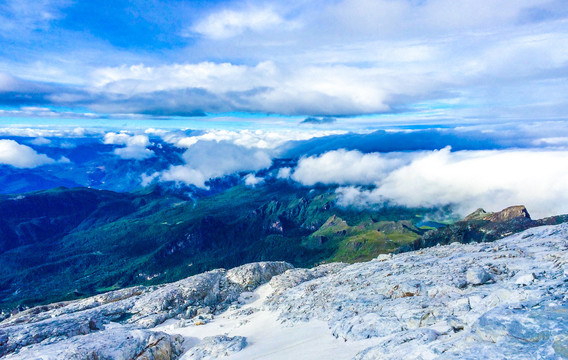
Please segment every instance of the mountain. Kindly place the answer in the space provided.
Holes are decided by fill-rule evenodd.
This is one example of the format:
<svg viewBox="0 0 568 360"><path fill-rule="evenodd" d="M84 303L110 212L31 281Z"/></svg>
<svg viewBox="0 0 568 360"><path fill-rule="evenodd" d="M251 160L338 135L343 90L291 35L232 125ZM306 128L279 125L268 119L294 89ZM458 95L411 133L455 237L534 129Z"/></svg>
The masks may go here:
<svg viewBox="0 0 568 360"><path fill-rule="evenodd" d="M6 311L18 306L23 307L82 297L137 284L157 284L172 281L220 267L229 268L251 262L273 260L286 261L296 266L313 266L323 262L368 260L379 254L395 251L419 238L425 230L416 225L426 217L446 216L448 211L437 209L410 209L394 206L363 210L342 208L335 205L335 188L310 189L275 180L253 188L242 185L230 186L227 190L210 193L191 193L189 198L183 191L155 186L130 194L84 188L60 188L17 195L0 196L0 292L0 307Z"/></svg>
<svg viewBox="0 0 568 360"><path fill-rule="evenodd" d="M483 209L479 209L470 214L463 219L447 226L428 231L413 243L400 249L403 251L410 249L414 250L441 244L449 244L455 242L465 243L478 242L490 242L504 237L536 226L560 224L568 221L568 215L560 215L537 220L533 220L525 206L520 205L516 206L512 206L495 213L488 213Z"/></svg>
<svg viewBox="0 0 568 360"><path fill-rule="evenodd" d="M566 280L568 272L568 224L536 227L491 243L452 244L392 255L383 254L370 261L353 264L335 263L321 265L310 269L296 268L286 262L265 262L248 264L229 270L218 269L159 286L139 286L110 292L90 298L32 308L18 313L0 322L0 356L7 360L24 359L173 359L320 359L324 358L361 360L382 359L565 359L568 353L568 315ZM329 228L344 228L345 224L336 217L326 222Z"/></svg>
<svg viewBox="0 0 568 360"><path fill-rule="evenodd" d="M0 290L0 309L6 314L13 309L84 297L134 285L148 285L174 281L217 268L230 268L255 261L286 261L295 266L309 267L328 262L357 262L369 260L380 254L409 251L442 244L492 241L538 225L560 223L568 220L568 215L533 221L524 207L514 207L492 214L479 210L461 221L445 224L434 220L448 219L449 209L412 209L394 206L385 206L373 209L342 208L336 205L335 187L302 188L283 181L267 180L264 184L253 187L219 183L216 190L186 193L184 189L155 186L131 193L123 193L85 188L60 188L17 195L0 195Z"/></svg>

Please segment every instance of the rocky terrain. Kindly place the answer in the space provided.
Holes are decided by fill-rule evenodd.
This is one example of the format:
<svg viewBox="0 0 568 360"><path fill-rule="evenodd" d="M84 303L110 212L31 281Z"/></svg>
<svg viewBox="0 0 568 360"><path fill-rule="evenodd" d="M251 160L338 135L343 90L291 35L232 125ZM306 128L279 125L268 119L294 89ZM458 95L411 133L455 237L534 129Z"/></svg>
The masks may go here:
<svg viewBox="0 0 568 360"><path fill-rule="evenodd" d="M253 263L229 270L215 270L165 285L124 289L82 300L37 307L13 315L0 323L0 357L7 359L260 359L456 359L568 359L568 224L535 227L494 242L462 244L458 243L392 255L382 255L371 261L349 265L338 263L326 264L310 269L296 269L284 262Z"/></svg>
<svg viewBox="0 0 568 360"><path fill-rule="evenodd" d="M568 215L559 215L536 220L533 220L525 206L521 205L509 207L497 212L488 212L480 208L468 215L463 219L447 226L428 231L411 244L400 249L402 251L411 249L416 250L437 245L444 245L456 242L464 243L479 242L490 242L521 231L531 228L544 225L555 225L568 221Z"/></svg>

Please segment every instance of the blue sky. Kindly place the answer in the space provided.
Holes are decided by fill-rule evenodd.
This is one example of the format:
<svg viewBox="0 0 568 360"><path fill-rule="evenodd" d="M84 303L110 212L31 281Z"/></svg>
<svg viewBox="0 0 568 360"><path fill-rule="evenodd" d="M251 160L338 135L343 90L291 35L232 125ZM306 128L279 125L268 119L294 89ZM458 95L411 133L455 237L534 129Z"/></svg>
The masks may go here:
<svg viewBox="0 0 568 360"><path fill-rule="evenodd" d="M370 129L397 124L471 124L501 122L564 120L568 109L568 7L564 1L534 0L454 0L234 1L187 1L125 0L106 2L59 0L5 0L0 2L0 119L3 124L62 124L97 125L143 123L196 128L286 128L297 124L307 117L334 117L336 121L311 122L311 127Z"/></svg>

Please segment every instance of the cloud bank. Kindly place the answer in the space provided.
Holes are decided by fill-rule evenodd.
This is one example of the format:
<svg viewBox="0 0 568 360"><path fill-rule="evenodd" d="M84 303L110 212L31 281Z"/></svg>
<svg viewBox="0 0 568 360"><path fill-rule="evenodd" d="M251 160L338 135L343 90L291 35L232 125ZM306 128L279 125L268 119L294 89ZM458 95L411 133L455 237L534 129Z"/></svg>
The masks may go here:
<svg viewBox="0 0 568 360"><path fill-rule="evenodd" d="M317 183L345 185L343 184L371 184L380 180L393 170L402 166L407 162L408 155L399 153L386 155L376 154L364 154L358 151L336 150L338 151L331 151L316 157L307 157L300 160L291 177L294 180L306 185L311 186Z"/></svg>
<svg viewBox="0 0 568 360"><path fill-rule="evenodd" d="M114 150L114 154L123 159L143 160L156 155L152 150L145 148L151 144L147 135L131 135L123 132L119 133L109 132L104 135L103 142L104 144L119 145L125 145L125 147L118 148Z"/></svg>
<svg viewBox="0 0 568 360"><path fill-rule="evenodd" d="M205 188L207 180L242 171L257 171L270 166L272 162L271 156L266 152L262 150L253 148L248 148L230 143L225 141L218 142L212 141L199 141L190 147L183 155L184 165L172 166L160 175L160 179L164 181L173 181L195 186ZM255 181L249 178L248 182Z"/></svg>
<svg viewBox="0 0 568 360"><path fill-rule="evenodd" d="M33 168L44 165L56 163L55 161L44 154L40 154L28 146L19 144L19 143L13 140L0 140L0 164L9 165L18 168Z"/></svg>
<svg viewBox="0 0 568 360"><path fill-rule="evenodd" d="M4 49L0 79L0 105L7 106L4 116L18 114L44 117L71 116L59 110L71 108L81 112L81 116L145 116L157 118L240 112L309 116L314 118L368 114L391 114L418 121L426 119L560 119L568 110L568 103L563 94L568 91L566 65L568 61L568 10L563 0L475 0L393 1L389 0L293 1L247 1L245 5L233 2L159 2L151 6L140 0L131 1L137 12L125 11L121 2L108 5L117 24L127 24L120 33L107 28L101 8L87 2L10 0L2 7L0 45ZM43 111L29 110L34 107L48 109ZM9 29L26 29L21 33Z"/></svg>
<svg viewBox="0 0 568 360"><path fill-rule="evenodd" d="M453 205L459 213L465 214L479 207L494 211L516 204L525 204L534 217L549 216L568 212L568 170L564 165L568 159L568 150L531 150L451 151L449 147L441 150L409 153L405 161L397 156L393 161L383 154L362 154L356 151L333 151L318 157L311 157L301 160L291 178L309 187L317 182L327 184L353 184L337 189L339 205L368 206L387 202L410 207ZM372 185L374 189L364 189L355 185Z"/></svg>

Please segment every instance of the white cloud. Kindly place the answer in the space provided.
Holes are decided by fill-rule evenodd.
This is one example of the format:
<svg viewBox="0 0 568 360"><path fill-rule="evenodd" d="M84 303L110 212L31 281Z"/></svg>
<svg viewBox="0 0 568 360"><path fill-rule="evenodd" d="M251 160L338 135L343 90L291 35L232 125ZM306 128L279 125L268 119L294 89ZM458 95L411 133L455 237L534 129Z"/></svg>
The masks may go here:
<svg viewBox="0 0 568 360"><path fill-rule="evenodd" d="M244 179L246 187L247 186L254 187L264 181L264 178L260 177L256 177L255 175L251 173L252 174L247 174Z"/></svg>
<svg viewBox="0 0 568 360"><path fill-rule="evenodd" d="M164 181L172 181L184 183L190 185L194 185L201 188L205 188L205 181L208 180L199 170L193 169L186 166L180 165L178 166L173 166L168 169L161 174L160 179Z"/></svg>
<svg viewBox="0 0 568 360"><path fill-rule="evenodd" d="M18 32L20 33L40 29L44 29L48 27L50 22L63 17L61 9L71 4L71 1L65 0L44 0L40 1L32 0L5 0L2 5L2 12L0 15L0 28L3 32L14 33Z"/></svg>
<svg viewBox="0 0 568 360"><path fill-rule="evenodd" d="M126 145L128 141L131 137L131 135L125 132L117 133L111 132L104 134L103 142L104 144L119 145Z"/></svg>
<svg viewBox="0 0 568 360"><path fill-rule="evenodd" d="M25 145L22 145L12 140L0 140L0 164L10 165L19 168L34 168L43 165L52 164L56 162L44 154L40 154L31 148Z"/></svg>
<svg viewBox="0 0 568 360"><path fill-rule="evenodd" d="M59 160L57 162L61 164L67 164L71 163L71 160L68 158L64 156L61 156Z"/></svg>
<svg viewBox="0 0 568 360"><path fill-rule="evenodd" d="M148 186L151 183L157 178L161 175L160 174L159 172L155 172L151 174L144 173L142 174L140 179L141 181L141 185L144 187Z"/></svg>
<svg viewBox="0 0 568 360"><path fill-rule="evenodd" d="M116 133L112 132L104 134L103 143L115 145L127 145L124 147L115 149L113 154L115 154L123 159L128 159L143 160L156 155L153 151L146 148L150 143L149 139L147 135L131 135L125 132Z"/></svg>
<svg viewBox="0 0 568 360"><path fill-rule="evenodd" d="M28 52L34 59L24 63L16 59L1 65L11 74L0 74L0 88L6 91L21 91L17 80L38 91L34 100L49 107L24 110L0 110L6 116L60 117L73 115L53 111L53 105L86 107L112 116L158 116L193 115L233 112L258 112L271 114L327 116L407 112L407 116L452 119L476 117L560 118L568 111L568 102L562 95L568 90L565 67L568 60L567 6L563 0L462 0L394 1L390 0L288 1L275 0L269 3L253 0L240 7L233 2L201 7L192 17L182 12L171 13L173 26L192 18L195 23L180 26L201 35L182 49L163 54L136 54L123 50L107 51L108 47L90 38L83 41L96 48L54 55L44 58L42 50ZM40 13L51 14L63 6L51 1L32 2L24 0L23 12L35 18ZM89 60L78 63L68 59L87 56ZM73 88L67 86L71 77L77 79ZM56 84L42 84L31 82L40 79ZM213 59L235 59L230 62L217 62ZM186 63L172 63L173 59L185 59ZM9 1L9 8L18 5L19 1ZM104 51L110 53L96 59ZM84 117L97 115L86 113Z"/></svg>
<svg viewBox="0 0 568 360"><path fill-rule="evenodd" d="M186 165L172 166L166 171L162 173L160 179L164 181L176 181L200 187L206 187L205 182L210 179L242 171L256 171L270 166L272 162L270 155L265 151L258 149L250 149L230 143L222 141L218 143L214 141L199 141L188 149L182 156Z"/></svg>
<svg viewBox="0 0 568 360"><path fill-rule="evenodd" d="M210 15L193 26L193 32L215 39L223 39L233 37L241 34L246 31L251 31L256 32L272 28L276 26L283 27L289 26L283 18L276 12L272 9L268 8L253 8L239 11L226 9Z"/></svg>
<svg viewBox="0 0 568 360"><path fill-rule="evenodd" d="M123 159L127 159L142 160L149 158L155 155L153 151L148 149L143 146L135 145L130 145L122 148L118 148L113 151L116 155Z"/></svg>
<svg viewBox="0 0 568 360"><path fill-rule="evenodd" d="M306 140L319 137L334 135L344 134L346 131L329 130L331 131L301 131L287 130L275 131L253 130L229 131L231 130L207 130L204 134L192 136L170 136L170 134L163 134L163 139L181 148L188 148L200 141L214 141L219 142L224 141L248 148L275 149L290 141Z"/></svg>
<svg viewBox="0 0 568 360"><path fill-rule="evenodd" d="M409 164L394 169L387 174L370 180L364 173L360 182L377 186L372 191L353 187L338 188L339 204L364 206L383 203L387 201L406 206L425 206L454 205L463 215L479 207L494 211L516 204L525 204L534 218L564 213L568 213L568 170L564 165L568 159L568 151L522 150L470 151L451 152L449 147L438 151L419 153Z"/></svg>
<svg viewBox="0 0 568 360"><path fill-rule="evenodd" d="M384 155L376 153L368 154L364 154L358 151L348 151L341 149L342 150L331 151L316 157L301 158L291 177L294 180L309 186L319 183L330 184L371 184L384 178L392 171L408 162L409 155L402 153Z"/></svg>
<svg viewBox="0 0 568 360"><path fill-rule="evenodd" d="M283 167L285 168L280 168L277 174L277 178L282 179L288 179L290 178L292 169L289 167Z"/></svg>
<svg viewBox="0 0 568 360"><path fill-rule="evenodd" d="M10 127L0 128L0 135L6 136L29 137L39 138L42 137L71 138L100 135L99 131L91 130L86 130L82 128L53 128L35 127L37 128L13 126L15 127Z"/></svg>
<svg viewBox="0 0 568 360"><path fill-rule="evenodd" d="M43 137L38 137L29 142L31 143L31 144L40 146L47 145L51 144L51 140L48 139Z"/></svg>
<svg viewBox="0 0 568 360"><path fill-rule="evenodd" d="M88 112L83 112L81 113L77 112L53 110L53 109L38 107L22 107L16 110L10 110L0 109L0 116L5 117L23 117L52 118L70 118L75 119L79 118L86 119L95 119L100 117L100 115ZM18 86L12 86L11 90L9 85L3 84L2 74L0 72L0 88L5 87L8 89L13 91Z"/></svg>

